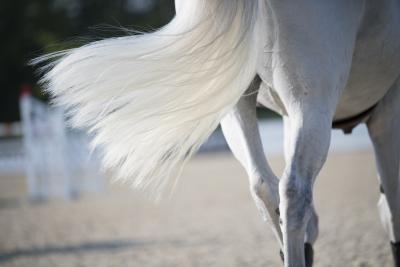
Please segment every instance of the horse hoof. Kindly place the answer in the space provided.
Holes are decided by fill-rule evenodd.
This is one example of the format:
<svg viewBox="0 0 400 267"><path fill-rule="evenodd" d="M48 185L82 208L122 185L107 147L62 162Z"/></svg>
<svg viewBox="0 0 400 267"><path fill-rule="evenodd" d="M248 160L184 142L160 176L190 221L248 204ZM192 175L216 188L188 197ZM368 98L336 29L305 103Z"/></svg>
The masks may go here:
<svg viewBox="0 0 400 267"><path fill-rule="evenodd" d="M395 267L400 267L400 242L396 242L398 243L391 243L392 251L394 259Z"/></svg>
<svg viewBox="0 0 400 267"><path fill-rule="evenodd" d="M308 267L312 267L313 265L314 254L312 245L308 243L305 243L305 266Z"/></svg>
<svg viewBox="0 0 400 267"><path fill-rule="evenodd" d="M280 253L280 257L283 263L284 263L284 254L282 250L280 250L279 255Z"/></svg>

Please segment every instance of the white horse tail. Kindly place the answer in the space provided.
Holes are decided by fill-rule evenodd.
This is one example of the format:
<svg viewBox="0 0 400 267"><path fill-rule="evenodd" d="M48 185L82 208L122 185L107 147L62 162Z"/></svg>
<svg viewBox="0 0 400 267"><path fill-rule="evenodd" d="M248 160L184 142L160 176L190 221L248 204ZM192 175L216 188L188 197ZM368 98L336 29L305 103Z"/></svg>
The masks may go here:
<svg viewBox="0 0 400 267"><path fill-rule="evenodd" d="M105 167L115 169L115 179L129 181L134 187L150 190L157 197L165 186L175 184L167 181L172 177L178 177L184 163L208 137L217 126L220 120L234 105L242 95L256 74L256 65L259 49L256 45L259 11L258 0L176 0L176 17L166 26L155 32L118 38L107 39L91 43L82 47L42 57L34 61L34 63L57 58L46 67L50 69L43 80L56 103L67 106L72 124L78 127L88 127L95 136L92 144L103 147Z"/></svg>

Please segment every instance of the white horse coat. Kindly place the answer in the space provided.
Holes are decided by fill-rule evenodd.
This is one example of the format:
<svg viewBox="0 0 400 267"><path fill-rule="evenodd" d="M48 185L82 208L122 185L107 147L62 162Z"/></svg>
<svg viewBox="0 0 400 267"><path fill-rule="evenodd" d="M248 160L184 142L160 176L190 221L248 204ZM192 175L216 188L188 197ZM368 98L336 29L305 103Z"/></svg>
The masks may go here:
<svg viewBox="0 0 400 267"><path fill-rule="evenodd" d="M398 116L400 112L400 0L340 0L334 1L322 0L289 1L261 0L176 0L176 17L165 27L153 33L104 40L42 58L37 62L58 56L43 80L57 103L68 106L75 126L87 127L97 135L94 144L104 147L104 162L106 166L118 170L117 178L129 181L136 187L150 189L157 195L168 185L168 178L177 177L184 162L210 134L220 122L232 151L246 169L249 176L251 194L264 218L269 221L281 245L286 266L311 266L310 244L314 243L318 235L317 219L312 202L312 189L314 181L326 158L329 146L332 123L363 114L355 121L366 121L375 147L383 192L380 201L382 220L393 244L400 242L400 184L399 178L400 124ZM276 178L265 160L257 127L255 108L257 102L283 115L285 124L285 150L286 168L280 179Z"/></svg>

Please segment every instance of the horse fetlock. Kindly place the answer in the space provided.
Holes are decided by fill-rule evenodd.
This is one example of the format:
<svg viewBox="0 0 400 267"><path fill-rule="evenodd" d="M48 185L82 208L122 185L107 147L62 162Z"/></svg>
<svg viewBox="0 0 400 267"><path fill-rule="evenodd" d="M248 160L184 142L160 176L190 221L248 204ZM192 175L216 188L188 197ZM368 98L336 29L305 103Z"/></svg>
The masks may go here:
<svg viewBox="0 0 400 267"><path fill-rule="evenodd" d="M310 218L307 224L306 233L306 238L305 236L306 243L313 244L314 244L318 237L319 233L319 225L318 227L319 221L318 216L316 213L314 208L312 208Z"/></svg>
<svg viewBox="0 0 400 267"><path fill-rule="evenodd" d="M280 205L281 214L280 221L282 231L295 234L301 234L299 233L305 234L308 222L310 219L312 214L310 206L299 205L295 205L287 206Z"/></svg>
<svg viewBox="0 0 400 267"><path fill-rule="evenodd" d="M311 214L306 210L302 210L302 211L294 213L288 213L288 216L282 217L281 219L281 223L282 231L285 232L296 234L304 233L305 235L308 219L310 218L309 214Z"/></svg>

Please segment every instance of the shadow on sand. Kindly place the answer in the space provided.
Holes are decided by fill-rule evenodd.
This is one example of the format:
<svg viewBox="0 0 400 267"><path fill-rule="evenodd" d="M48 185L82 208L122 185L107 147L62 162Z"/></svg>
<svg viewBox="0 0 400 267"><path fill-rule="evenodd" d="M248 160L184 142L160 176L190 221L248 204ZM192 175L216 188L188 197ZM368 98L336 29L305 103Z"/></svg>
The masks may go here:
<svg viewBox="0 0 400 267"><path fill-rule="evenodd" d="M12 251L6 252L0 252L0 262L12 260L19 257L33 257L46 256L52 254L72 254L80 252L84 252L105 251L109 252L141 246L145 246L149 245L154 242L144 241L146 242L123 240L111 240L113 241L93 242L87 242L79 244L73 245L58 246L56 245L39 248L17 249Z"/></svg>
<svg viewBox="0 0 400 267"><path fill-rule="evenodd" d="M196 246L206 244L218 242L218 241L213 239L211 240L203 240L199 242L188 242L181 240L149 240L145 241L123 240L116 240L93 242L86 242L78 244L61 246L55 245L38 248L17 249L15 250L4 252L0 251L0 263L12 260L21 257L37 257L46 256L54 254L72 254L86 252L115 252L120 250L138 248L149 247L160 244L172 245L178 247Z"/></svg>

